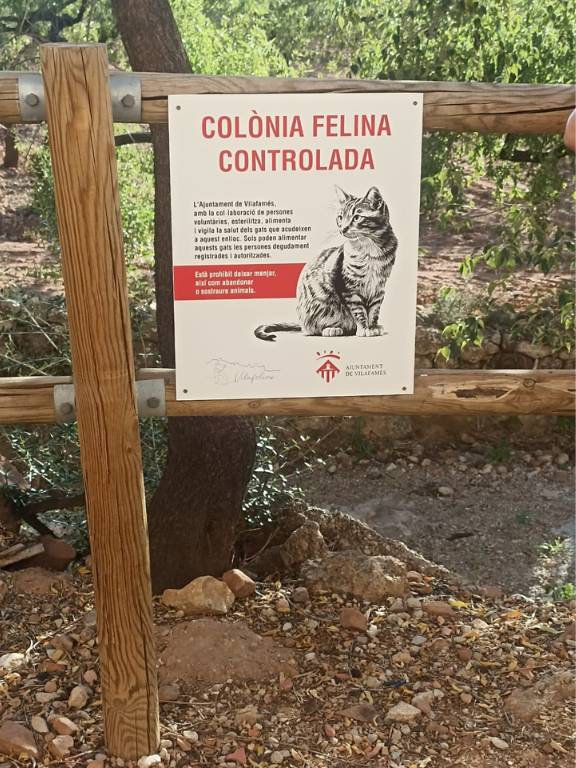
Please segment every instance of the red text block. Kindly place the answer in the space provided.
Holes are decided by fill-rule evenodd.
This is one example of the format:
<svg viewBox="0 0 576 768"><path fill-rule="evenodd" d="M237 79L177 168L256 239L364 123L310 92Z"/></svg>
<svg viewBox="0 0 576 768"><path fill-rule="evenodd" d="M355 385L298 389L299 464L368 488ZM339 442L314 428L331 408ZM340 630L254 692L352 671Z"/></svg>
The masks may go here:
<svg viewBox="0 0 576 768"><path fill-rule="evenodd" d="M187 265L174 267L174 299L178 301L201 300L294 298L296 294L296 285L305 263L286 263L282 264L255 264L238 266L234 265L215 266Z"/></svg>

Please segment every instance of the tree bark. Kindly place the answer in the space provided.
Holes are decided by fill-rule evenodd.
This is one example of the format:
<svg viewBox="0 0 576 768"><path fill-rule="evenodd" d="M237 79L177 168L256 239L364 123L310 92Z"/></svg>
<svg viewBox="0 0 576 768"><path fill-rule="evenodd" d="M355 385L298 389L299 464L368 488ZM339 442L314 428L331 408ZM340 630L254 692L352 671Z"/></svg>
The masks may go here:
<svg viewBox="0 0 576 768"><path fill-rule="evenodd" d="M155 594L167 587L180 587L197 576L209 574L219 576L230 565L237 526L241 517L242 502L251 473L255 452L255 435L252 423L245 418L169 418L168 427L168 456L166 468L149 506L148 515L153 589ZM113 11L132 69L136 71L190 73L191 68L169 4L167 0L112 0ZM174 368L174 339L169 159L167 126L151 126L154 152L155 198L155 274L158 334L162 364Z"/></svg>
<svg viewBox="0 0 576 768"><path fill-rule="evenodd" d="M19 153L16 144L14 132L12 128L8 127L5 129L4 146L4 158L2 167L5 169L18 168Z"/></svg>

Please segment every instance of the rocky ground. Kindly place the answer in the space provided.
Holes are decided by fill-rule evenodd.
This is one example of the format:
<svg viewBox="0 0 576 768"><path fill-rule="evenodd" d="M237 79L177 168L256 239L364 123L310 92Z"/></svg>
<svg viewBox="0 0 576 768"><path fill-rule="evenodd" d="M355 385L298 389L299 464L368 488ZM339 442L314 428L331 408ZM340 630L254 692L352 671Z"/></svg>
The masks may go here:
<svg viewBox="0 0 576 768"><path fill-rule="evenodd" d="M527 436L517 429L508 431L507 437L496 442L480 432L475 435L461 434L448 441L428 443L405 439L361 443L364 449L360 452L348 434L338 438L342 448L327 452L323 469L317 467L298 477L309 503L347 513L365 522L383 535L401 540L431 560L443 564L470 583L500 586L511 594L517 592L533 597L542 597L574 581L574 457L571 435L555 431L551 420L549 435Z"/></svg>
<svg viewBox="0 0 576 768"><path fill-rule="evenodd" d="M502 595L499 590L469 591L444 579L399 568L392 581L372 580L385 591L366 599L336 592L316 576L257 582L251 595L237 600L223 583L212 579L210 605L228 614L204 617L189 615L190 599L177 596L155 602L161 708L161 743L157 754L140 759L139 768L162 764L171 768L255 766L409 768L436 766L498 768L561 768L573 765L574 654L576 625L568 603L544 604ZM128 768L132 762L107 757L103 742L100 676L90 569L83 565L62 576L32 568L3 576L0 615L1 656L0 715L0 767L33 765ZM216 606L216 592L226 591L226 606ZM347 588L358 591L358 582L352 580Z"/></svg>

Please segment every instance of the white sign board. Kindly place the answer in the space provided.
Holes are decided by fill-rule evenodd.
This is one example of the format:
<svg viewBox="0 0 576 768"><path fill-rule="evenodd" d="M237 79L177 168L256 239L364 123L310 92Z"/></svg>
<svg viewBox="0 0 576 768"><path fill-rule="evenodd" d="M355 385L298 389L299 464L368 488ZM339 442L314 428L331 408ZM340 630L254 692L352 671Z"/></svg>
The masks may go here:
<svg viewBox="0 0 576 768"><path fill-rule="evenodd" d="M177 399L222 399L400 394L413 392L422 112L422 94L386 94L193 95L169 97Z"/></svg>

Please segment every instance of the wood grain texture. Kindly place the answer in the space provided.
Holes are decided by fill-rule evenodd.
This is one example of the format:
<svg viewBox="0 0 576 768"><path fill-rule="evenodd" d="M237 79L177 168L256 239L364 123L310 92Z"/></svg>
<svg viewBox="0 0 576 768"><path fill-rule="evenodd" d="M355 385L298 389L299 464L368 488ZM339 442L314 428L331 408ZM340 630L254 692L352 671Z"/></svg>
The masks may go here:
<svg viewBox="0 0 576 768"><path fill-rule="evenodd" d="M191 75L181 74L138 73L141 79L142 93L142 123L167 123L167 94L246 93L371 93L424 92L424 129L429 130L490 133L543 134L562 133L569 114L576 105L575 93L573 85L554 85L467 83L430 81L403 81L301 78L296 79ZM0 73L0 122L19 122L18 89L16 72Z"/></svg>
<svg viewBox="0 0 576 768"><path fill-rule="evenodd" d="M426 370L416 371L414 395L273 399L260 400L176 401L173 369L153 369L142 369L135 374L138 379L164 378L166 382L166 407L168 416L249 415L294 416L387 414L432 416L443 415L529 414L574 415L576 406L576 384L574 370ZM0 424L37 423L54 423L53 385L71 383L71 377L21 377L0 380Z"/></svg>
<svg viewBox="0 0 576 768"><path fill-rule="evenodd" d="M106 743L109 753L131 760L156 751L159 740L158 705L146 517L138 423L133 383L134 371L117 184L106 48L102 45L45 45L40 50L46 97L49 135L68 314L79 435L94 572Z"/></svg>

